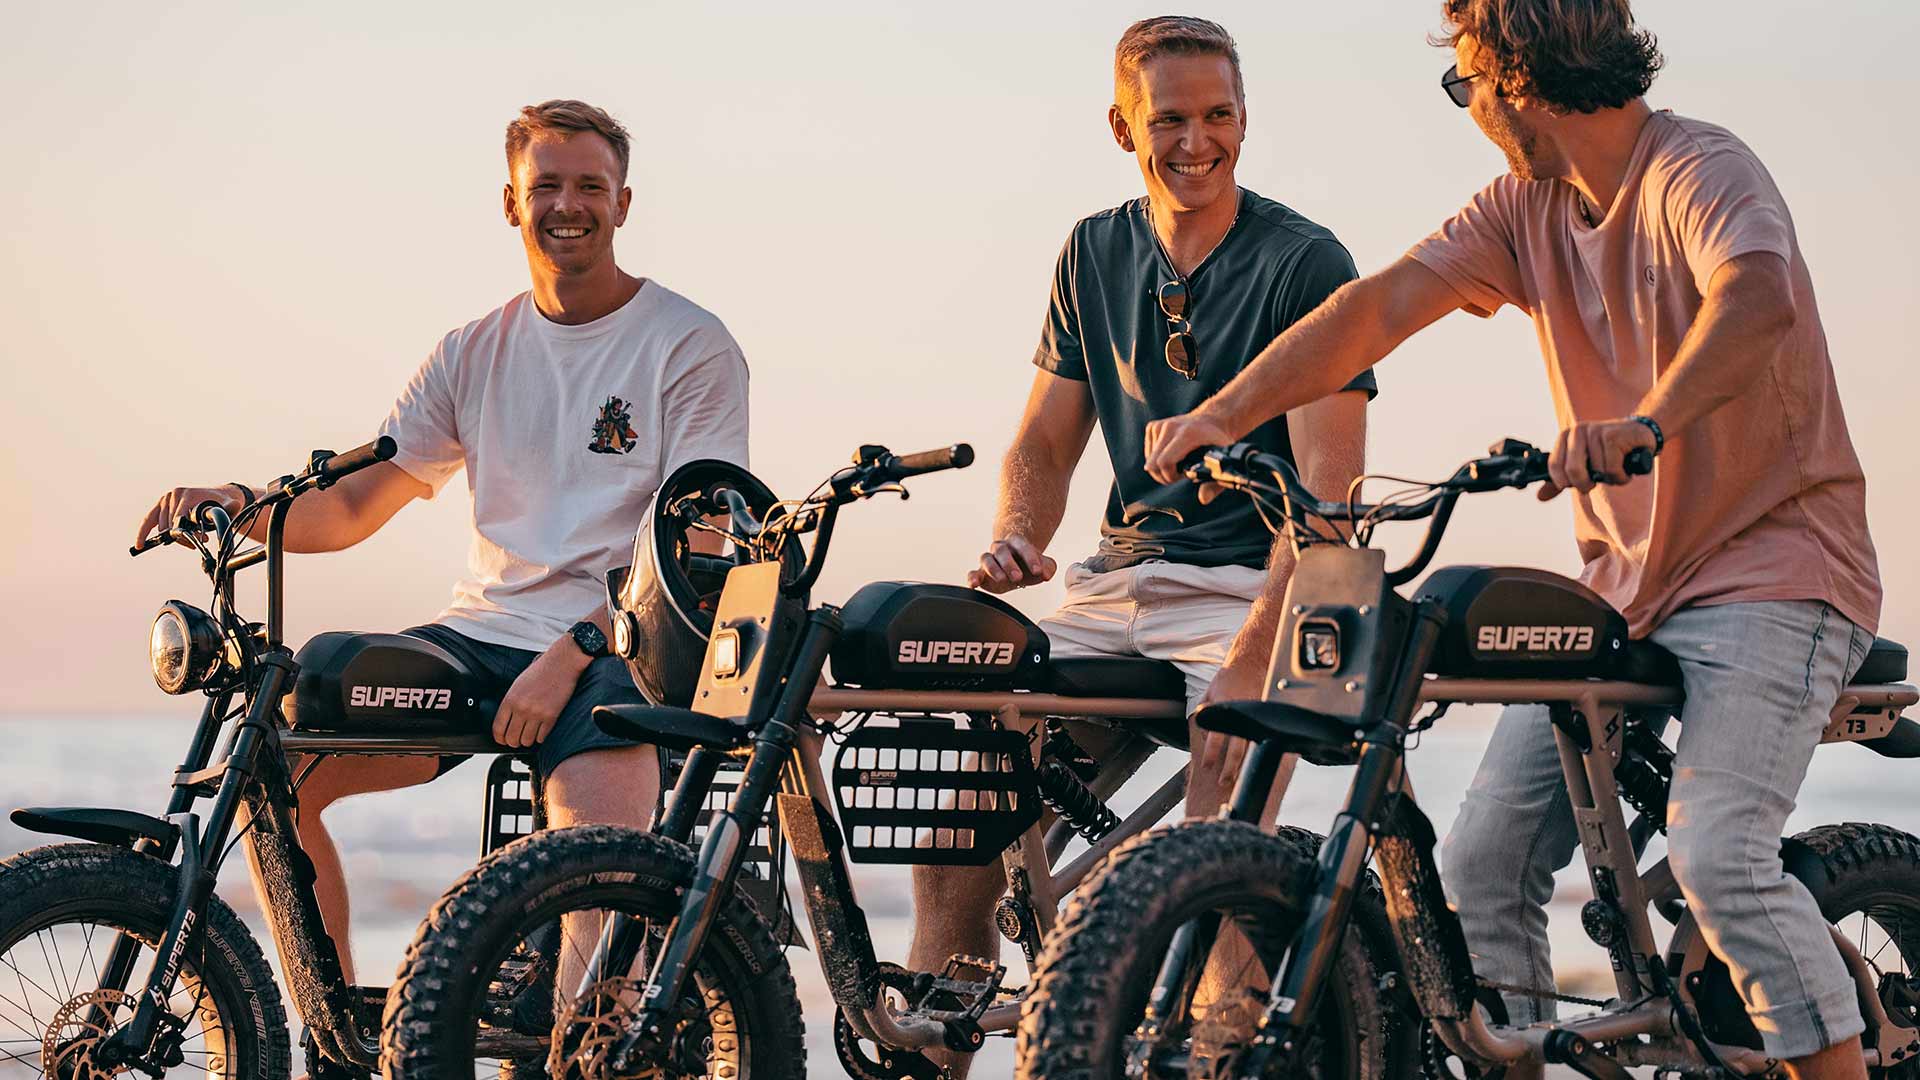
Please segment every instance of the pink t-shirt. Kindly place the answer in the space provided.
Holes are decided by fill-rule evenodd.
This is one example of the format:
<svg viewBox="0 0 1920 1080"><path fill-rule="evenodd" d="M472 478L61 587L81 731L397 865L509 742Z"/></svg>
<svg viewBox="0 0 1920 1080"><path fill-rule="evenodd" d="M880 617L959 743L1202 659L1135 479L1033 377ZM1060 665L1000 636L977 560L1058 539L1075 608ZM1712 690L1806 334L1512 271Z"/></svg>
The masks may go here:
<svg viewBox="0 0 1920 1080"><path fill-rule="evenodd" d="M1754 252L1776 253L1791 266L1797 319L1789 337L1754 385L1686 430L1672 432L1651 476L1575 496L1576 531L1585 582L1627 615L1633 635L1644 635L1681 607L1760 600L1821 599L1870 632L1877 626L1882 592L1865 514L1865 481L1845 421L1809 274L1783 197L1753 151L1723 128L1659 111L1645 122L1614 205L1596 228L1583 223L1574 187L1564 182L1498 178L1409 255L1444 278L1463 298L1463 307L1485 317L1509 303L1531 315L1543 351L1559 424L1626 417L1674 360L1718 268L1735 257Z"/></svg>

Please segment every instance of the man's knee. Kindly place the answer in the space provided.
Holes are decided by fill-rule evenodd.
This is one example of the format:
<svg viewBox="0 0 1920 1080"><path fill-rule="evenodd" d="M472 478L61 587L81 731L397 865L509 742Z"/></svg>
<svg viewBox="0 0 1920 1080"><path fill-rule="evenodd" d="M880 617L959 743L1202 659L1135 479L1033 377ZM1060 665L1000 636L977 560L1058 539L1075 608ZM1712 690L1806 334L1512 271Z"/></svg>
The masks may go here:
<svg viewBox="0 0 1920 1080"><path fill-rule="evenodd" d="M1470 791L1455 822L1441 843L1439 864L1442 883L1448 898L1458 903L1460 896L1485 891L1490 882L1495 889L1517 887L1518 878L1511 872L1516 838L1525 834L1523 815L1497 802L1476 796Z"/></svg>
<svg viewBox="0 0 1920 1080"><path fill-rule="evenodd" d="M1676 822L1668 833L1668 860L1675 879L1697 920L1709 921L1725 897L1780 878L1784 872L1776 851L1753 850L1737 841L1740 830L1730 821L1717 828L1706 821Z"/></svg>

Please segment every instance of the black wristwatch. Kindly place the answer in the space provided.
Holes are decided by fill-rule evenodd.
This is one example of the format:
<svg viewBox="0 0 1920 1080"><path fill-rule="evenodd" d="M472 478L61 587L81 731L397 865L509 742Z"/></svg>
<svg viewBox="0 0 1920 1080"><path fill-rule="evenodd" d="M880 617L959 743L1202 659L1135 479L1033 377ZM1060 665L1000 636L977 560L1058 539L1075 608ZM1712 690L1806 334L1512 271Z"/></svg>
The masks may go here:
<svg viewBox="0 0 1920 1080"><path fill-rule="evenodd" d="M610 655L606 636L594 622L584 620L574 624L568 631L569 636L580 650L588 657L595 659Z"/></svg>

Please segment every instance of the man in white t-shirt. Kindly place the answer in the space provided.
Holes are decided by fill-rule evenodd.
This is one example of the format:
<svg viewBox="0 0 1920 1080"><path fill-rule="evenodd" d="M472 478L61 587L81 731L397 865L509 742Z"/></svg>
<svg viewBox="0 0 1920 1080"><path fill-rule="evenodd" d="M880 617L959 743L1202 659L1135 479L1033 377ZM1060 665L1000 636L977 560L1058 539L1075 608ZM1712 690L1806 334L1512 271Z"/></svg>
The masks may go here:
<svg viewBox="0 0 1920 1080"><path fill-rule="evenodd" d="M533 288L443 339L408 383L380 430L398 443L397 456L298 501L287 519L288 551L335 551L364 540L413 499L430 498L464 466L473 503L470 563L445 612L409 633L440 645L497 688L501 701L491 733L506 746L535 747L552 824L646 824L660 792L656 752L603 735L590 721L594 706L642 701L622 661L607 652L603 578L626 558L654 491L675 466L697 458L747 462L747 365L719 319L656 282L628 275L613 260L613 234L628 214L629 135L608 113L579 101L556 100L525 108L507 129L506 219L522 234ZM347 901L337 852L320 821L320 811L342 796L420 784L437 774L437 762L421 757L322 758L300 785L299 836L317 871L316 894L350 982ZM209 499L236 511L255 495L245 484L176 489L161 498L139 527L141 536Z"/></svg>

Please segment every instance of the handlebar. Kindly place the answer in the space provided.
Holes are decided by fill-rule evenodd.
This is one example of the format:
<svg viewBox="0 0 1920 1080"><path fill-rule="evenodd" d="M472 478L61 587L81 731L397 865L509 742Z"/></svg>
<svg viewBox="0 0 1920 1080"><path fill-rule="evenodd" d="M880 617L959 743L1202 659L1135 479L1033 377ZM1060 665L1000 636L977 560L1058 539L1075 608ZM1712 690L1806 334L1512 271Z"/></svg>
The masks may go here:
<svg viewBox="0 0 1920 1080"><path fill-rule="evenodd" d="M312 479L317 487L324 489L346 476L392 458L397 451L397 443L389 436L382 436L344 453L322 456L322 452L315 452L306 475Z"/></svg>
<svg viewBox="0 0 1920 1080"><path fill-rule="evenodd" d="M1288 521L1287 530L1296 550L1308 543L1330 539L1308 523L1309 518L1348 523L1351 535L1332 539L1363 545L1368 543L1371 527L1379 522L1433 519L1418 552L1407 565L1387 575L1394 586L1404 584L1424 569L1436 551L1458 498L1466 493L1526 487L1549 478L1549 454L1521 441L1508 438L1490 448L1489 456L1466 463L1445 481L1411 488L1409 499L1372 504L1322 501L1303 485L1292 462L1243 443L1204 450L1183 464L1183 472L1195 482L1220 484L1260 498L1263 492L1284 495ZM1627 453L1622 468L1630 476L1650 473L1654 455L1643 447ZM1268 477L1278 481L1282 490L1275 493ZM1313 534L1313 539L1303 539L1300 530Z"/></svg>
<svg viewBox="0 0 1920 1080"><path fill-rule="evenodd" d="M762 523L758 520L746 498L731 487L717 486L709 495L712 500L727 507L732 528L735 533L749 539L758 535L762 530Z"/></svg>
<svg viewBox="0 0 1920 1080"><path fill-rule="evenodd" d="M263 508L294 498L310 489L325 489L347 476L393 457L397 451L397 443L389 436L384 435L344 453L318 450L311 453L308 468L298 475L277 480L254 504ZM165 529L129 548L130 556L136 557L157 547L178 543L192 544L192 533L212 532L222 535L231 523L223 507L209 500L194 508L190 516L171 528Z"/></svg>
<svg viewBox="0 0 1920 1080"><path fill-rule="evenodd" d="M974 452L970 444L962 443L938 449L896 456L883 451L878 461L873 463L872 470L875 477L884 481L893 481L943 470L965 468L971 465L974 459Z"/></svg>

